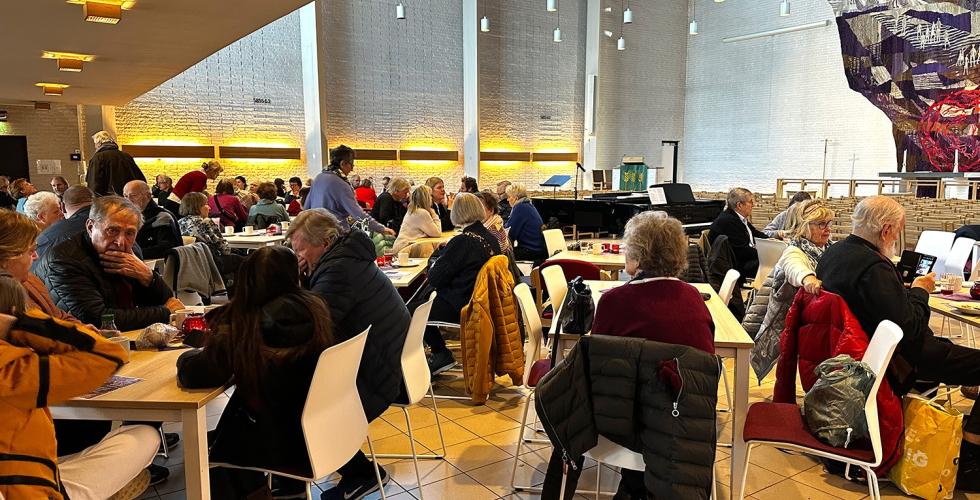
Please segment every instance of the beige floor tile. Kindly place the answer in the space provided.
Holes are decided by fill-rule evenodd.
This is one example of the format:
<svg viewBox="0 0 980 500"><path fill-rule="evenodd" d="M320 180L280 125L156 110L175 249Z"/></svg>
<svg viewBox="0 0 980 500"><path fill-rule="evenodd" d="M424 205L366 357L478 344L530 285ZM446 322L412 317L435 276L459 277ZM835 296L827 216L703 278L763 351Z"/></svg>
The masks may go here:
<svg viewBox="0 0 980 500"><path fill-rule="evenodd" d="M462 472L444 460L419 460L419 473L423 485L439 481L459 474ZM395 481L400 485L407 490L415 489L419 486L415 474L414 464L410 458L386 465L385 468Z"/></svg>
<svg viewBox="0 0 980 500"><path fill-rule="evenodd" d="M450 446L480 437L459 425L451 421L445 421L441 423L442 433L446 446ZM437 426L432 426L414 431L415 439L431 449L441 449L440 438Z"/></svg>
<svg viewBox="0 0 980 500"><path fill-rule="evenodd" d="M485 413L464 418L458 419L455 422L464 428L480 436L484 436L519 427L520 423L498 412L494 411L493 412Z"/></svg>
<svg viewBox="0 0 980 500"><path fill-rule="evenodd" d="M376 454L411 454L411 446L407 435L399 433L400 434L377 440L373 440L374 449ZM416 453L425 454L431 453L431 450L416 440ZM368 453L368 445L365 441L361 448L366 453Z"/></svg>
<svg viewBox="0 0 980 500"><path fill-rule="evenodd" d="M745 495L751 495L756 492L771 486L785 479L785 477L769 470L750 463L746 482L745 491ZM729 459L715 463L715 469L716 481L725 484L730 484L731 471Z"/></svg>
<svg viewBox="0 0 980 500"><path fill-rule="evenodd" d="M435 425L436 423L436 418L435 414L431 408L422 406L415 406L408 409L413 429L416 430ZM384 419L390 424L402 432L407 432L407 426L404 413L400 408L398 413L385 416Z"/></svg>
<svg viewBox="0 0 980 500"><path fill-rule="evenodd" d="M520 428L514 428L501 432L487 435L482 437L492 444L512 455L516 452L517 446L517 441L520 436ZM521 446L522 453L528 451L541 449L550 447L550 442L546 443L525 442ZM543 434L536 434L543 440L547 440L547 436ZM528 435L532 435L529 430Z"/></svg>
<svg viewBox="0 0 980 500"><path fill-rule="evenodd" d="M759 500L779 500L796 499L819 500L837 500L837 496L811 487L805 484L794 481L791 479L787 479L761 491L756 492L752 495Z"/></svg>
<svg viewBox="0 0 980 500"><path fill-rule="evenodd" d="M859 499L868 495L868 491L867 486L845 480L844 478L826 473L822 466L816 466L793 476L793 480L843 499Z"/></svg>
<svg viewBox="0 0 980 500"><path fill-rule="evenodd" d="M511 476L514 471L514 463L512 458L498 463L489 465L469 471L467 475L471 477L492 491L499 496L504 496L514 493L510 485ZM524 462L519 459L514 481L516 485L538 487L544 482L544 472Z"/></svg>
<svg viewBox="0 0 980 500"><path fill-rule="evenodd" d="M499 496L476 481L467 475L461 474L437 482L425 485L422 488L423 495L428 500L495 500ZM413 489L408 492L412 493Z"/></svg>
<svg viewBox="0 0 980 500"><path fill-rule="evenodd" d="M371 422L369 426L369 434L373 440L379 440L398 435L403 434L403 432L389 423L382 417Z"/></svg>
<svg viewBox="0 0 980 500"><path fill-rule="evenodd" d="M450 420L454 420L484 413L493 412L492 408L485 405L477 405L459 400L438 400L436 404L441 416ZM431 405L430 399L427 399L423 401Z"/></svg>
<svg viewBox="0 0 980 500"><path fill-rule="evenodd" d="M481 438L473 440L447 447L446 460L461 471L465 472L509 459L511 455Z"/></svg>
<svg viewBox="0 0 980 500"><path fill-rule="evenodd" d="M615 494L620 482L621 477L619 472L607 466L603 466L597 470L601 470L601 482L600 480L601 491L613 494ZM577 487L578 491L595 491L596 481L596 466L592 466L584 469L580 477ZM591 493L585 496L593 497Z"/></svg>
<svg viewBox="0 0 980 500"><path fill-rule="evenodd" d="M786 477L790 477L820 464L816 459L806 455L791 453L786 453L773 447L763 446L754 448L751 453L750 459L750 463L755 464Z"/></svg>

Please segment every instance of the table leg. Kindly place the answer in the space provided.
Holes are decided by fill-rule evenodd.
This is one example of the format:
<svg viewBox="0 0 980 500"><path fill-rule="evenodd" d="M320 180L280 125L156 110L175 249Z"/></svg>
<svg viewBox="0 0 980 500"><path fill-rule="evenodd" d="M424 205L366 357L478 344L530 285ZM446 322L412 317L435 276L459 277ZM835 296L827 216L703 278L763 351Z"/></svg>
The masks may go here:
<svg viewBox="0 0 980 500"><path fill-rule="evenodd" d="M730 485L733 498L741 491L744 472L743 464L746 456L746 445L743 439L743 429L748 407L750 348L740 348L736 350L734 384L734 406L732 410L732 435L731 474Z"/></svg>
<svg viewBox="0 0 980 500"><path fill-rule="evenodd" d="M205 406L195 410L182 410L182 422L186 492L188 500L210 500L210 490L208 466L207 426Z"/></svg>

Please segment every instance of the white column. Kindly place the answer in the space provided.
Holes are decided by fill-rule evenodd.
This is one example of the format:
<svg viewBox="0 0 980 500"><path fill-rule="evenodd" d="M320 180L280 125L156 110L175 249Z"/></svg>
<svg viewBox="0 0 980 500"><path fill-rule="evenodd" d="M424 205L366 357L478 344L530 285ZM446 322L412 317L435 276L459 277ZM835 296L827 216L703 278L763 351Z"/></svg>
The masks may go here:
<svg viewBox="0 0 980 500"><path fill-rule="evenodd" d="M325 139L323 135L321 123L321 89L319 83L319 56L317 38L317 6L320 2L312 2L300 8L301 38L301 49L303 84L305 134L305 161L308 175L313 176L319 174L328 160L325 156Z"/></svg>
<svg viewBox="0 0 980 500"><path fill-rule="evenodd" d="M463 147L464 175L479 179L479 154L480 150L479 127L479 83L478 44L478 23L477 0L462 0L463 16L463 129L464 136Z"/></svg>
<svg viewBox="0 0 980 500"><path fill-rule="evenodd" d="M600 24L601 10L601 0L587 0L587 18L585 52L585 87L584 130L582 153L582 163L585 170L582 189L591 189L591 171L596 169L598 132L596 130L597 118L599 59Z"/></svg>

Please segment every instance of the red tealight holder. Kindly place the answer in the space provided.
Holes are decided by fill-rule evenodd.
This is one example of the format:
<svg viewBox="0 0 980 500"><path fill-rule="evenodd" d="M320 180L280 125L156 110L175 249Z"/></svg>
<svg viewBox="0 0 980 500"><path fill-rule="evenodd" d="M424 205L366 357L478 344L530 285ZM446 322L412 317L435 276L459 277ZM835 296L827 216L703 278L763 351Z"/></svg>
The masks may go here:
<svg viewBox="0 0 980 500"><path fill-rule="evenodd" d="M602 243L602 251L606 253L607 253L611 251L611 244L609 243Z"/></svg>
<svg viewBox="0 0 980 500"><path fill-rule="evenodd" d="M183 338L185 344L195 347L202 347L204 342L204 338L208 331L207 322L203 313L192 313L187 315L183 323L181 330Z"/></svg>
<svg viewBox="0 0 980 500"><path fill-rule="evenodd" d="M620 252L620 245L618 244L612 244L611 247L611 252L614 254L619 254Z"/></svg>

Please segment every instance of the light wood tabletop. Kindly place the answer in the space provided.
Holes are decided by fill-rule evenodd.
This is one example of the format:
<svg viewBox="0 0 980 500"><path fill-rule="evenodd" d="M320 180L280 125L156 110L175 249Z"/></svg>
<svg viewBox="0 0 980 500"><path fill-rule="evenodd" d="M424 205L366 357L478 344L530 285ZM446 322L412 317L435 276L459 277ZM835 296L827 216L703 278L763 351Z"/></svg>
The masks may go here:
<svg viewBox="0 0 980 500"><path fill-rule="evenodd" d="M225 239L231 248L256 249L266 246L271 246L282 243L285 239L285 235L267 235L262 231L258 231L252 235L244 235L244 233L236 233L233 235L224 235Z"/></svg>
<svg viewBox="0 0 980 500"><path fill-rule="evenodd" d="M591 263L604 270L617 271L625 268L625 256L622 252L618 254L604 253L597 255L585 252L569 250L564 250L547 259L552 260L566 259L583 261Z"/></svg>
<svg viewBox="0 0 980 500"><path fill-rule="evenodd" d="M440 236L434 237L429 237L419 238L411 241L414 243L434 243L438 244L449 240L456 235L460 233L454 229L449 231L444 231Z"/></svg>
<svg viewBox="0 0 980 500"><path fill-rule="evenodd" d="M385 274L396 288L403 288L410 285L422 274L426 271L428 259L418 259L423 262L417 266L409 267L382 268Z"/></svg>
<svg viewBox="0 0 980 500"><path fill-rule="evenodd" d="M980 315L972 315L963 313L957 310L955 306L959 304L980 304L980 301L974 302L960 302L946 299L940 294L930 294L929 301L930 310L933 312L973 327L980 327ZM963 287L960 293L969 294L969 287Z"/></svg>

